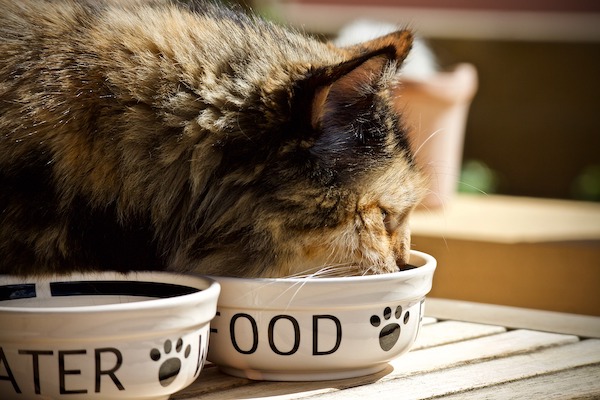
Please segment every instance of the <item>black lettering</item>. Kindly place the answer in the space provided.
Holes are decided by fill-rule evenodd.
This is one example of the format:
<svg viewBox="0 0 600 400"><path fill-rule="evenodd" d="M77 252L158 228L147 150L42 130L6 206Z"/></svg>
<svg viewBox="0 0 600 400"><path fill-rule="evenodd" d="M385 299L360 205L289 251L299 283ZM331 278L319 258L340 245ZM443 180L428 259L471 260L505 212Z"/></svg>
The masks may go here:
<svg viewBox="0 0 600 400"><path fill-rule="evenodd" d="M296 319L290 316L284 315L277 315L270 321L268 329L268 336L269 344L271 348L276 354L283 355L291 355L295 353L298 349L300 344L300 330L299 325ZM291 350L287 352L281 351L275 346L274 339L274 331L275 323L281 319L289 320L292 324L294 329L294 344Z"/></svg>
<svg viewBox="0 0 600 400"><path fill-rule="evenodd" d="M341 343L342 337L342 329L340 321L335 316L329 315L313 315L313 355L326 355L331 354L338 350ZM327 319L334 322L336 326L336 342L333 348L329 350L325 351L318 351L318 322L323 319Z"/></svg>
<svg viewBox="0 0 600 400"><path fill-rule="evenodd" d="M65 356L71 355L86 354L86 350L58 350L59 364L59 376L60 394L78 394L87 393L87 389L75 390L67 390L65 386L65 379L66 375L80 375L82 370L65 370Z"/></svg>
<svg viewBox="0 0 600 400"><path fill-rule="evenodd" d="M255 352L258 346L258 328L256 322L250 315L243 313L238 313L233 316L230 322L230 334L232 343L234 347L239 353L244 354L251 354ZM235 322L240 318L245 318L251 323L253 342L252 347L248 350L243 350L238 346L237 341L235 337Z"/></svg>
<svg viewBox="0 0 600 400"><path fill-rule="evenodd" d="M22 393L13 375L6 358L3 350L1 346L0 348L0 365L4 365L7 375L5 376L0 375L0 380L6 380L10 381L12 385L15 392L20 394L21 393Z"/></svg>
<svg viewBox="0 0 600 400"><path fill-rule="evenodd" d="M33 372L34 384L35 394L41 394L40 378L39 373L39 355L53 355L53 351L37 350L19 350L18 354L28 354L32 356Z"/></svg>
<svg viewBox="0 0 600 400"><path fill-rule="evenodd" d="M108 375L119 390L126 390L120 381L116 376L115 373L122 365L123 359L121 352L118 349L114 348L100 348L95 350L95 392L98 393L100 392L101 380L101 375ZM102 353L107 353L110 352L116 356L116 363L111 369L105 370L101 370L101 359Z"/></svg>
<svg viewBox="0 0 600 400"><path fill-rule="evenodd" d="M214 328L211 327L210 329L210 333L218 333L218 329ZM220 311L216 311L216 317L219 317L221 315Z"/></svg>

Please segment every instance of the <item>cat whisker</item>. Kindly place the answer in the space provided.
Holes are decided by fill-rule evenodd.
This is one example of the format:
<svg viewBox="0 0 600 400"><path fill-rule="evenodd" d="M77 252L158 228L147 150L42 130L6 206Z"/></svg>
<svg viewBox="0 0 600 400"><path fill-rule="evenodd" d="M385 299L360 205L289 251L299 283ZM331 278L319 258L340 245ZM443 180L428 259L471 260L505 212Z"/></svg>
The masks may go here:
<svg viewBox="0 0 600 400"><path fill-rule="evenodd" d="M342 276L342 272L352 270L354 267L346 263L342 263L340 264L327 264L317 270L311 269L303 271L298 272L292 275L286 276L286 278L305 279L307 280L315 278Z"/></svg>
<svg viewBox="0 0 600 400"><path fill-rule="evenodd" d="M341 271L344 269L350 270L354 268L350 265L346 264L339 264L337 265L328 265L319 269L312 273L303 276L299 275L294 275L294 279L301 279L301 281L296 282L283 292L276 298L279 299L283 295L289 291L295 288L295 291L291 297L286 308L287 309L293 300L304 286L307 283L311 280L316 279L330 277L336 277L345 276L349 275Z"/></svg>
<svg viewBox="0 0 600 400"><path fill-rule="evenodd" d="M460 184L468 187L475 190L481 194L486 195L486 196L490 194L481 189L477 187L460 180L457 182Z"/></svg>
<svg viewBox="0 0 600 400"><path fill-rule="evenodd" d="M443 129L438 129L429 135L419 146L413 153L413 157L414 155L416 158L417 155L421 150L425 144L439 133L443 131Z"/></svg>

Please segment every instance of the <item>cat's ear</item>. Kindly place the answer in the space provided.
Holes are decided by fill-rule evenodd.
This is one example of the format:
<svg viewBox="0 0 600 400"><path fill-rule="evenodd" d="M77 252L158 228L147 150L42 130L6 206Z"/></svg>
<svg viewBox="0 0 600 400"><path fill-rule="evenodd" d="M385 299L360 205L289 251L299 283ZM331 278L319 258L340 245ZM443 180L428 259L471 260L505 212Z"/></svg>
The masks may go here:
<svg viewBox="0 0 600 400"><path fill-rule="evenodd" d="M351 57L349 60L340 64L323 68L312 77L313 93L311 112L311 124L313 128L318 129L324 120L339 115L339 111L345 111L342 115L352 111L359 112L361 104L367 105L365 101L374 92L387 66L394 62L395 67L399 68L411 49L413 36L410 31L402 30L345 49Z"/></svg>
<svg viewBox="0 0 600 400"><path fill-rule="evenodd" d="M344 49L358 56L374 52L383 51L387 52L391 59L395 59L400 64L407 56L412 46L413 40L413 35L411 31L407 30L399 30L371 40L348 47Z"/></svg>

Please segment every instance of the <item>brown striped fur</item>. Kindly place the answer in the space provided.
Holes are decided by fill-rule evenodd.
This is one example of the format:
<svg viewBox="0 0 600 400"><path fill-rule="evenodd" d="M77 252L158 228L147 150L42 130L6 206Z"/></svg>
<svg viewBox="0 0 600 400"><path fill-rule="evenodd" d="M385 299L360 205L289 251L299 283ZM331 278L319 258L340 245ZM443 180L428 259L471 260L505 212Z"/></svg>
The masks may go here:
<svg viewBox="0 0 600 400"><path fill-rule="evenodd" d="M409 152L406 135L391 99L400 66L411 46L411 34L405 30L344 50L261 19L204 3L134 2L0 0L0 269L0 273L39 274L99 269L158 269L235 276L285 276L314 273L346 275L394 271L406 261L409 244L407 216L423 194L423 184Z"/></svg>

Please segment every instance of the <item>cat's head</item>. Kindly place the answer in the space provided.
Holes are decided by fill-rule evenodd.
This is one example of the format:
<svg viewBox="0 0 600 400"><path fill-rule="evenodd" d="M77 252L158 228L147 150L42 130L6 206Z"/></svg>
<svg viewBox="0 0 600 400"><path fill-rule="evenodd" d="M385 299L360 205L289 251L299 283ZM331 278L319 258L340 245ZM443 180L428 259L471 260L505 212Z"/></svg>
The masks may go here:
<svg viewBox="0 0 600 400"><path fill-rule="evenodd" d="M345 60L329 65L312 65L286 89L272 91L275 95L261 99L262 104L271 102L283 117L266 137L254 148L253 140L229 146L224 153L229 172L220 175L222 192L219 229L212 229L212 236L191 245L199 250L198 257L220 274L272 277L306 275L354 275L393 272L407 262L410 243L408 216L424 194L422 177L413 161L402 119L394 105L394 88L397 83L398 70L411 47L412 37L408 31L400 31L351 48L330 50Z"/></svg>

